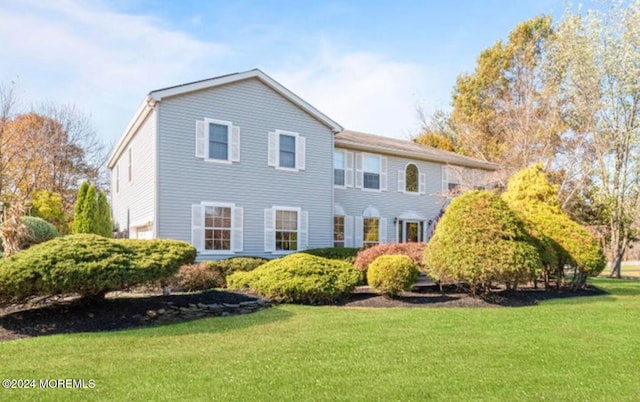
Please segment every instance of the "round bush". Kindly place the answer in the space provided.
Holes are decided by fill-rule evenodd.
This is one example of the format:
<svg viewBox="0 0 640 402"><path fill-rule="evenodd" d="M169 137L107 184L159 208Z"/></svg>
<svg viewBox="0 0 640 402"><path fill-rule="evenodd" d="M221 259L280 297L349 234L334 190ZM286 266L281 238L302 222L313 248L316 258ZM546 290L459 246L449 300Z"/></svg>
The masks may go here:
<svg viewBox="0 0 640 402"><path fill-rule="evenodd" d="M125 289L132 286L164 279L176 273L181 265L192 262L195 257L195 249L187 243L169 240L156 240L150 241L134 240L118 241L95 235L83 234L57 238L22 251L0 262L0 301L22 301L32 296L76 293L88 297L99 298L109 291Z"/></svg>
<svg viewBox="0 0 640 402"><path fill-rule="evenodd" d="M432 278L442 283L458 281L470 283L473 294L479 288L489 289L493 281L513 286L536 277L542 268L542 264L536 241L527 233L522 222L495 193L487 191L472 191L463 194L452 201L437 226L433 237L425 249L424 262L427 272Z"/></svg>
<svg viewBox="0 0 640 402"><path fill-rule="evenodd" d="M404 290L409 290L413 284L417 281L419 274L417 267L409 257L401 255L384 255L375 259L368 267L367 276L368 284L379 292L391 296L395 296Z"/></svg>
<svg viewBox="0 0 640 402"><path fill-rule="evenodd" d="M26 238L23 239L23 249L33 245L45 242L52 239L60 236L59 232L53 225L41 218L28 216L25 216L21 218L27 227L28 234Z"/></svg>
<svg viewBox="0 0 640 402"><path fill-rule="evenodd" d="M237 289L248 288L263 296L276 301L312 304L322 304L331 303L351 292L360 280L361 273L351 265L345 262L323 258L302 253L297 253L276 260L272 260L249 272L236 272L228 277L228 287Z"/></svg>

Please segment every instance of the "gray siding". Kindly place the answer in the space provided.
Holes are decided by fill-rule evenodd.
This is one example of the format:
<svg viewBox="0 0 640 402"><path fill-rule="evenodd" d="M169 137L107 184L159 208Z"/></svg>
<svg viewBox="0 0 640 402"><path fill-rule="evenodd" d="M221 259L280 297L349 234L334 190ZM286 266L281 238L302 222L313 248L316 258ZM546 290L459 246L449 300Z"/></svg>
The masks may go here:
<svg viewBox="0 0 640 402"><path fill-rule="evenodd" d="M300 207L309 214L309 248L332 246L333 205L332 182L333 134L329 128L256 79L249 79L227 85L163 99L158 105L158 210L157 237L191 241L191 205L204 201L232 203L243 208L244 217L243 236L243 252L234 255L273 256L264 252L264 209L279 206ZM240 128L240 161L232 164L209 162L195 157L195 122L204 118L229 121ZM297 172L276 170L267 164L268 133L277 129L297 132L306 139L306 170ZM219 255L211 258L226 257Z"/></svg>
<svg viewBox="0 0 640 402"><path fill-rule="evenodd" d="M130 237L136 237L136 227L153 225L154 218L155 176L155 166L154 162L155 150L155 111L148 115L111 171L112 179L111 183L112 187L111 194L113 217L120 230L126 230L128 223L131 230ZM132 151L132 181L128 181L128 167L129 147ZM116 173L119 167L120 178L119 191L116 191Z"/></svg>
<svg viewBox="0 0 640 402"><path fill-rule="evenodd" d="M365 190L353 187L349 188L335 188L335 202L341 206L347 216L362 216L365 209L369 207L374 207L380 212L380 218L387 218L387 243L397 242L397 229L393 222L394 218L411 213L421 215L426 221L434 219L439 213L442 207L444 199L441 195L442 187L442 164L378 154L387 158L387 191ZM408 162L414 163L418 167L419 173L426 174L426 183L425 194L411 194L398 192L398 170L404 170ZM360 151L343 149L348 151L356 153ZM355 234L344 234L347 236Z"/></svg>

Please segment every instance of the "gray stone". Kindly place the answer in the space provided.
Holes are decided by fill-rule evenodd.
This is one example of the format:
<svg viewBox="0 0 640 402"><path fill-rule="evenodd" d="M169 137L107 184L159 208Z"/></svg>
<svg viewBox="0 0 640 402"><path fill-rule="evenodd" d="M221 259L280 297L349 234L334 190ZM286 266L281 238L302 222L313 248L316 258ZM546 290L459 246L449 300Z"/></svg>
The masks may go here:
<svg viewBox="0 0 640 402"><path fill-rule="evenodd" d="M225 309L236 309L240 307L240 306L241 305L237 304L224 303L222 304Z"/></svg>
<svg viewBox="0 0 640 402"><path fill-rule="evenodd" d="M162 315L166 314L166 310L162 308L161 308L157 310L157 313L161 315Z"/></svg>

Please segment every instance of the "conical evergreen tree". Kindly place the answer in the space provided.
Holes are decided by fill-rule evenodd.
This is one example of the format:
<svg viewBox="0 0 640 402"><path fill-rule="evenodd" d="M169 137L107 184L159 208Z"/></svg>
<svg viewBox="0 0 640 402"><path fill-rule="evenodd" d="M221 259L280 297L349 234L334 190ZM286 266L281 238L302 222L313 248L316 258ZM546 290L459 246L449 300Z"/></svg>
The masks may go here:
<svg viewBox="0 0 640 402"><path fill-rule="evenodd" d="M80 233L89 233L89 223L86 218L86 212L85 214L87 192L88 192L90 186L88 182L84 181L79 189L77 198L76 203L74 209L74 218L72 230L73 234Z"/></svg>
<svg viewBox="0 0 640 402"><path fill-rule="evenodd" d="M98 227L97 223L98 219L98 210L97 191L94 185L91 184L88 190L84 201L85 205L83 211L83 219L86 219L87 223L87 231L82 233L97 233Z"/></svg>
<svg viewBox="0 0 640 402"><path fill-rule="evenodd" d="M107 237L112 237L112 220L109 205L105 193L102 191L98 191L97 208L96 230L94 233Z"/></svg>

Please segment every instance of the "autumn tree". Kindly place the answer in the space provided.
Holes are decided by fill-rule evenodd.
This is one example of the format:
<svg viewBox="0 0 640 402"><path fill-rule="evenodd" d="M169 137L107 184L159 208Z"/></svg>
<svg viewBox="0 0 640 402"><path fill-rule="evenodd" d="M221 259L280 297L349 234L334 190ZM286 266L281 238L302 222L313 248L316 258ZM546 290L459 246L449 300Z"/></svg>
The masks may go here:
<svg viewBox="0 0 640 402"><path fill-rule="evenodd" d="M442 110L436 110L432 115L427 115L422 108L418 108L417 112L422 125L420 134L414 138L414 142L427 146L451 152L457 152L457 133L455 128L452 123L450 114Z"/></svg>
<svg viewBox="0 0 640 402"><path fill-rule="evenodd" d="M571 129L571 138L581 143L586 157L576 159L572 162L582 167L585 180L592 183L587 202L599 211L600 215L595 223L601 223L607 228L606 237L613 276L620 277L620 269L626 249L630 242L637 237L640 218L640 190L639 186L640 158L640 0L629 2L609 2L607 10L592 10L582 14L568 10L557 31L556 39L550 49L551 64L549 70L553 74L558 96L562 105L563 117Z"/></svg>
<svg viewBox="0 0 640 402"><path fill-rule="evenodd" d="M551 17L541 16L518 24L510 34L507 42L499 41L480 54L474 73L461 75L457 80L453 95L452 119L457 131L457 151L487 161L499 163L505 172L505 178L534 162L542 162L548 167L554 161L563 126L558 114L543 68L547 60L548 48L554 37Z"/></svg>

